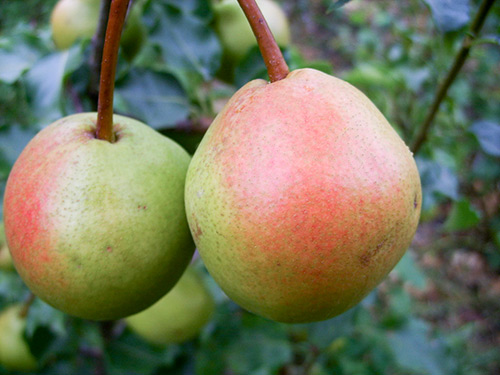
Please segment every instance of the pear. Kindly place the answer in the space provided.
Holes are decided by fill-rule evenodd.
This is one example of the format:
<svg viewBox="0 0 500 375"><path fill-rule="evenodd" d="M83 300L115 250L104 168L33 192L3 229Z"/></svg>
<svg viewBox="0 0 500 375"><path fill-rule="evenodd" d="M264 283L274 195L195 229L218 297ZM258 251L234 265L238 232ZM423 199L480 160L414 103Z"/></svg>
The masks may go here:
<svg viewBox="0 0 500 375"><path fill-rule="evenodd" d="M58 49L64 50L69 48L79 39L91 38L96 31L99 17L100 5L100 0L59 0L56 4L51 14L51 22L52 34L54 43ZM123 54L129 61L133 59L141 49L146 39L146 30L141 18L141 9L135 5L131 10L127 18L123 32L121 44Z"/></svg>
<svg viewBox="0 0 500 375"><path fill-rule="evenodd" d="M23 336L26 325L26 318L21 316L22 305L12 305L0 313L0 364L8 370L13 371L33 371L37 369L38 365L37 361L31 352Z"/></svg>
<svg viewBox="0 0 500 375"><path fill-rule="evenodd" d="M0 222L0 269L7 270L13 270L14 268L12 258L8 249L7 244L5 238L5 234L3 222Z"/></svg>
<svg viewBox="0 0 500 375"><path fill-rule="evenodd" d="M164 345L184 342L195 337L208 322L213 314L215 305L213 298L194 269L189 267L173 289L151 307L135 315L129 317L125 319L129 327L139 335L152 344L157 345Z"/></svg>
<svg viewBox="0 0 500 375"><path fill-rule="evenodd" d="M230 298L247 310L276 321L291 323L319 321L333 317L353 307L377 285L399 261L412 240L419 220L422 194L419 175L411 152L381 113L365 95L346 82L313 69L293 70L285 79L270 83L260 79L249 82L234 95L213 122L192 159L187 175L185 199L188 221L199 252L209 272Z"/></svg>
<svg viewBox="0 0 500 375"><path fill-rule="evenodd" d="M121 318L138 312L152 305L174 286L188 265L194 250L185 215L183 199L185 177L190 157L184 149L148 126L131 118L115 115L112 122L117 141L112 143L94 138L97 113L85 113L66 117L45 128L32 139L15 162L7 181L4 199L4 222L7 241L17 271L33 293L54 307L74 316L95 320L109 320Z"/></svg>

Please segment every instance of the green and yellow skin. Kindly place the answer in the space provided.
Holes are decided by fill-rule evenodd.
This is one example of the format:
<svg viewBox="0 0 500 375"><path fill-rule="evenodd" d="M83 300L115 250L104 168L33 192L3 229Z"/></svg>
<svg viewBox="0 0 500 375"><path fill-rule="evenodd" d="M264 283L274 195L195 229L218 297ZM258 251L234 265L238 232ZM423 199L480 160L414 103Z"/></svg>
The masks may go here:
<svg viewBox="0 0 500 375"><path fill-rule="evenodd" d="M186 219L183 201L185 177L190 158L187 152L174 142L139 121L116 115L112 122L117 141L112 143L94 138L97 113L84 113L66 117L45 128L33 138L23 151L14 165L7 181L4 200L4 221L7 240L16 269L27 285L37 296L53 306L71 315L94 320L114 320L133 314L150 306L168 292L180 278L192 256L194 248Z"/></svg>
<svg viewBox="0 0 500 375"><path fill-rule="evenodd" d="M419 175L411 152L380 112L364 94L346 82L313 69L294 70L284 79L271 83L256 79L242 87L231 99L213 122L192 159L187 175L185 196L188 221L199 252L209 272L230 298L247 310L276 321L291 323L310 322L331 318L353 307L383 279L401 258L413 238L419 219L422 195Z"/></svg>
<svg viewBox="0 0 500 375"><path fill-rule="evenodd" d="M0 222L0 269L3 270L9 271L14 269L13 261L8 248L5 237L5 234L3 222Z"/></svg>
<svg viewBox="0 0 500 375"><path fill-rule="evenodd" d="M58 49L63 50L70 48L77 40L82 39L91 38L94 34L96 30L99 18L100 4L100 0L60 0L53 9L50 22L51 22L52 34L54 43ZM141 9L135 5L131 10L127 18L122 37L121 44L123 55L130 61L136 56L144 44L146 39L146 30L141 18Z"/></svg>
<svg viewBox="0 0 500 375"><path fill-rule="evenodd" d="M152 344L160 346L175 343L182 343L195 337L209 321L213 314L215 306L213 298L194 269L189 266L185 273L171 291L151 307L135 315L126 318L127 325L136 333Z"/></svg>
<svg viewBox="0 0 500 375"><path fill-rule="evenodd" d="M0 313L0 365L11 371L35 371L38 366L37 360L31 352L23 336L26 325L26 318L21 316L22 305L12 305Z"/></svg>

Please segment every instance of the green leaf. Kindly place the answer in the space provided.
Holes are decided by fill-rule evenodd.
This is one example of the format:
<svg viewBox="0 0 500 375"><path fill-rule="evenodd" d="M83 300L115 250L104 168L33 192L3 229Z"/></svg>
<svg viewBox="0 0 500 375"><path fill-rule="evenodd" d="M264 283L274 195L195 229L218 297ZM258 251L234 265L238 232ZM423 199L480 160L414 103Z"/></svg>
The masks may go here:
<svg viewBox="0 0 500 375"><path fill-rule="evenodd" d="M128 113L133 117L138 118L150 126L157 129L162 128L172 127L187 118L189 114L189 105L185 92L177 79L171 74L142 69L133 69L125 77L117 83L116 88L117 101L121 100L122 105L117 102L117 108Z"/></svg>
<svg viewBox="0 0 500 375"><path fill-rule="evenodd" d="M20 44L11 49L0 49L0 81L11 84L18 80L24 72L30 68L38 56L32 49L28 48L24 45Z"/></svg>
<svg viewBox="0 0 500 375"><path fill-rule="evenodd" d="M447 360L445 349L439 341L433 340L429 337L429 329L427 325L423 320L411 319L403 329L388 334L388 338L394 354L396 362L402 369L410 370L417 374L428 375L444 375L448 373L446 368Z"/></svg>
<svg viewBox="0 0 500 375"><path fill-rule="evenodd" d="M483 151L488 154L495 157L500 157L500 124L492 121L485 120L475 122L470 128L469 131L476 136Z"/></svg>
<svg viewBox="0 0 500 375"><path fill-rule="evenodd" d="M480 212L473 207L468 199L464 198L460 200L453 202L452 208L444 225L444 229L448 231L456 231L468 229L475 227L480 221Z"/></svg>
<svg viewBox="0 0 500 375"><path fill-rule="evenodd" d="M68 52L58 52L46 56L37 62L27 74L26 79L29 91L31 95L31 106L37 125L41 127L46 126L62 116L61 105L61 101L62 87L66 64L69 56Z"/></svg>
<svg viewBox="0 0 500 375"><path fill-rule="evenodd" d="M439 28L444 32L450 32L459 29L464 26L469 22L470 4L470 0L423 0L429 7L432 13L434 20Z"/></svg>
<svg viewBox="0 0 500 375"><path fill-rule="evenodd" d="M258 327L252 327L252 329L244 330L241 335L233 340L226 350L228 366L232 373L244 375L249 374L267 369L274 373L274 371L290 361L292 357L292 351L290 343L283 334L273 328L274 324L271 324L266 330Z"/></svg>
<svg viewBox="0 0 500 375"><path fill-rule="evenodd" d="M109 375L138 374L142 375L149 374L154 370L163 365L171 364L175 358L179 353L178 346L171 346L160 348L154 347L141 340L136 336L127 330L121 335L119 339L112 340L107 347L105 354L107 368Z"/></svg>
<svg viewBox="0 0 500 375"><path fill-rule="evenodd" d="M153 1L148 12L154 19L154 26L150 35L150 40L160 46L163 52L163 57L168 67L184 77L194 74L201 76L204 80L208 80L214 76L220 65L221 48L215 33L209 26L208 20L198 16L196 11L184 5L162 4Z"/></svg>
<svg viewBox="0 0 500 375"><path fill-rule="evenodd" d="M349 2L351 0L332 0L332 1L329 6L327 10L327 12L330 12L341 7Z"/></svg>
<svg viewBox="0 0 500 375"><path fill-rule="evenodd" d="M399 277L401 279L416 288L421 290L425 289L427 284L427 280L425 276L422 272L409 251L408 250L398 263L392 272L396 273Z"/></svg>
<svg viewBox="0 0 500 375"><path fill-rule="evenodd" d="M458 189L458 177L450 168L437 161L419 157L417 157L416 160L421 179L423 194L423 208L428 209L435 205L441 195L455 200L459 198Z"/></svg>

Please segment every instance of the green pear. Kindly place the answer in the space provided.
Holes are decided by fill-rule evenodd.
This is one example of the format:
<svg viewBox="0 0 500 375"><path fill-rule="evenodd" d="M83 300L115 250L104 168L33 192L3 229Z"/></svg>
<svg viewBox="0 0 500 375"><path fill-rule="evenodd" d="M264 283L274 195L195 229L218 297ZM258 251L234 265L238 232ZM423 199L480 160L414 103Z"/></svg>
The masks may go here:
<svg viewBox="0 0 500 375"><path fill-rule="evenodd" d="M95 320L109 320L121 318L138 312L153 304L172 288L187 267L194 250L185 215L183 200L185 177L190 157L183 148L146 125L130 118L114 115L113 126L117 141L112 143L95 138L97 113L85 113L65 117L42 130L30 141L13 166L6 185L4 200L4 221L7 240L16 269L32 292L54 307L74 316Z"/></svg>
<svg viewBox="0 0 500 375"><path fill-rule="evenodd" d="M5 239L5 234L3 222L0 222L0 269L7 270L13 270L14 268L13 262Z"/></svg>
<svg viewBox="0 0 500 375"><path fill-rule="evenodd" d="M95 33L98 23L100 7L100 0L59 0L52 12L51 17L51 24L53 40L57 48L61 50L68 49L79 39L91 38ZM146 39L146 30L141 18L141 10L135 5L131 10L127 18L122 37L121 44L124 55L130 62L140 50Z"/></svg>
<svg viewBox="0 0 500 375"><path fill-rule="evenodd" d="M189 267L174 288L155 304L147 309L135 315L126 318L127 325L135 332L149 342L155 345L164 345L174 343L181 343L194 338L209 321L214 311L214 303L213 298L193 268Z"/></svg>
<svg viewBox="0 0 500 375"><path fill-rule="evenodd" d="M271 83L256 79L242 87L230 100L213 122L192 159L187 175L185 199L188 221L199 252L209 272L230 298L247 310L276 321L292 323L318 321L333 317L354 306L378 284L398 262L411 242L419 220L422 194L419 175L411 152L381 113L365 95L346 82L313 69L299 69L292 72L284 79Z"/></svg>
<svg viewBox="0 0 500 375"><path fill-rule="evenodd" d="M237 1L238 0L223 0L213 4L214 14L214 26L223 47L224 53L228 59L234 64L241 60L248 52L250 48L257 45L257 41L245 16ZM277 3L271 0L257 0L257 3L271 30L277 42L281 47L285 47L289 45L291 39L289 22L285 13Z"/></svg>
<svg viewBox="0 0 500 375"><path fill-rule="evenodd" d="M37 361L31 352L23 336L26 325L26 319L21 316L22 305L12 305L0 313L0 365L11 371L33 371L37 369L38 365Z"/></svg>

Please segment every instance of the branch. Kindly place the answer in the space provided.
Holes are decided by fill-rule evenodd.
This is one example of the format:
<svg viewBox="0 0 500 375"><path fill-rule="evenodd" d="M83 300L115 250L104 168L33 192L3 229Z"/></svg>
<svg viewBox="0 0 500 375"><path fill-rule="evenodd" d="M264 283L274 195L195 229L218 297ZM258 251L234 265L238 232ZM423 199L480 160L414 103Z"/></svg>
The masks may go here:
<svg viewBox="0 0 500 375"><path fill-rule="evenodd" d="M470 29L462 44L461 48L455 58L454 63L443 81L436 92L433 102L422 126L411 147L411 149L414 154L418 152L426 140L427 138L430 127L438 111L442 101L446 96L449 88L452 84L468 57L474 41L477 37L492 6L495 0L483 0L480 6L479 10L470 26Z"/></svg>

